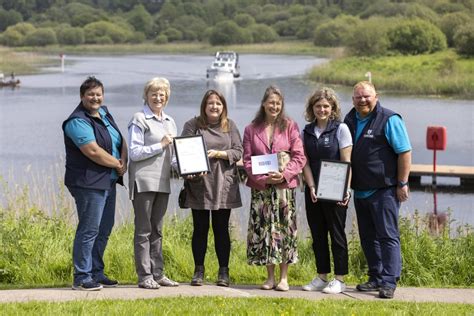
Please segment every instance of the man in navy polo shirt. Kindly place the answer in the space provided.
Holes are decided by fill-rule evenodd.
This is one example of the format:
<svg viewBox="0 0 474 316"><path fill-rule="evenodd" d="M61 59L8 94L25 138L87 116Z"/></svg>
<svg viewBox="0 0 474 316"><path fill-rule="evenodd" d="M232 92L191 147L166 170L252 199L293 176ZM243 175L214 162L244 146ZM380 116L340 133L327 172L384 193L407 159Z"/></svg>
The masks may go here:
<svg viewBox="0 0 474 316"><path fill-rule="evenodd" d="M352 99L354 107L345 117L345 121L351 132L354 144L351 158L352 164L352 177L351 186L354 191L354 201L358 223L361 243L367 261L369 280L365 283L357 285L357 291L379 291L379 298L393 298L396 287L401 271L401 258L400 237L398 225L398 219L400 203L406 201L409 195L408 180L411 163L411 146L405 125L400 115L380 105L374 85L367 81L361 81L354 86Z"/></svg>

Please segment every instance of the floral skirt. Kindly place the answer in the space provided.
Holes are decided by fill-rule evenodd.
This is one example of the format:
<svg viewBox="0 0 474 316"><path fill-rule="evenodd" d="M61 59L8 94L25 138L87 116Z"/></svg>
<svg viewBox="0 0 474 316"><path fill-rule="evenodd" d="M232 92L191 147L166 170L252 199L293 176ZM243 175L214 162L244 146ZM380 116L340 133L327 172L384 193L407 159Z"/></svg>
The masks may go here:
<svg viewBox="0 0 474 316"><path fill-rule="evenodd" d="M283 263L288 264L298 262L297 243L297 228L295 198L295 193L294 189L276 189L273 185L271 187L262 191L251 189L251 206L249 220L247 239L247 256L248 264L259 265L279 264Z"/></svg>

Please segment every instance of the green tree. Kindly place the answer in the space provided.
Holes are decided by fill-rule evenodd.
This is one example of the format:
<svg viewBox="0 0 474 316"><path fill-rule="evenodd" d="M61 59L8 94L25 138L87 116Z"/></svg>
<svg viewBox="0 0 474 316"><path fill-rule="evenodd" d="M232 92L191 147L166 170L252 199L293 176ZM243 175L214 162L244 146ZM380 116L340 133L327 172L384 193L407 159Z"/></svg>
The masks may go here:
<svg viewBox="0 0 474 316"><path fill-rule="evenodd" d="M278 34L270 27L264 24L254 24L249 27L249 28L254 43L268 43L276 41L278 38Z"/></svg>
<svg viewBox="0 0 474 316"><path fill-rule="evenodd" d="M402 20L402 22L388 31L388 36L391 44L391 48L403 54L417 54L434 52L446 49L447 46L446 37L439 28L427 21L417 19L413 20Z"/></svg>
<svg viewBox="0 0 474 316"><path fill-rule="evenodd" d="M155 38L154 42L157 44L164 44L168 43L168 39L166 35L162 34L160 34Z"/></svg>
<svg viewBox="0 0 474 316"><path fill-rule="evenodd" d="M17 31L22 35L25 36L35 31L36 29L31 23L23 22L9 27L8 26L7 30L11 29Z"/></svg>
<svg viewBox="0 0 474 316"><path fill-rule="evenodd" d="M137 5L131 11L127 13L127 19L128 23L134 27L136 31L142 32L148 36L152 35L152 31L154 22L152 16L148 12L143 5Z"/></svg>
<svg viewBox="0 0 474 316"><path fill-rule="evenodd" d="M322 24L315 29L313 40L314 44L318 46L327 46L331 47L340 46L345 44L346 40L352 29L360 23L360 19L350 16L340 16L335 19Z"/></svg>
<svg viewBox="0 0 474 316"><path fill-rule="evenodd" d="M57 39L59 44L66 45L79 45L84 44L85 40L84 32L82 28L76 27L63 27L65 28L61 28L56 32L57 34Z"/></svg>
<svg viewBox="0 0 474 316"><path fill-rule="evenodd" d="M21 46L23 42L24 36L18 31L14 29L8 28L7 29L7 30L0 35L0 44L2 45L14 47L15 46Z"/></svg>
<svg viewBox="0 0 474 316"><path fill-rule="evenodd" d="M250 14L244 13L239 13L241 14L237 14L233 19L237 24L238 26L243 27L247 27L253 24L255 24L255 20Z"/></svg>
<svg viewBox="0 0 474 316"><path fill-rule="evenodd" d="M170 27L165 30L162 34L166 36L169 42L178 41L183 39L183 33L179 30L173 27Z"/></svg>
<svg viewBox="0 0 474 316"><path fill-rule="evenodd" d="M446 36L448 45L452 47L454 43L453 39L454 35L460 25L466 24L473 20L473 16L471 16L464 12L456 12L454 13L448 13L442 17L439 24L440 28Z"/></svg>
<svg viewBox="0 0 474 316"><path fill-rule="evenodd" d="M0 6L0 32L2 32L7 29L8 26L14 25L23 21L23 19L20 13L16 11L12 10L3 10Z"/></svg>
<svg viewBox="0 0 474 316"><path fill-rule="evenodd" d="M170 26L182 32L182 36L184 40L202 40L204 31L207 27L206 23L199 17L195 16L188 15L184 15L176 19Z"/></svg>
<svg viewBox="0 0 474 316"><path fill-rule="evenodd" d="M111 40L114 43L123 43L129 40L133 34L130 30L119 26L113 23L105 21L100 21L87 24L84 28L84 31L86 35L85 39L86 43L99 44L109 43L108 42L107 38Z"/></svg>
<svg viewBox="0 0 474 316"><path fill-rule="evenodd" d="M209 41L211 45L217 45L238 44L247 43L251 42L251 34L248 34L245 30L241 28L233 21L228 20L217 23L215 27L213 27L210 34Z"/></svg>
<svg viewBox="0 0 474 316"><path fill-rule="evenodd" d="M347 47L352 54L362 56L366 56L385 55L388 51L390 44L387 33L388 31L388 26L392 20L378 17L364 20L351 30L350 34L347 39L346 42Z"/></svg>
<svg viewBox="0 0 474 316"><path fill-rule="evenodd" d="M48 45L57 44L57 41L56 34L52 28L38 28L33 32L26 35L23 44L27 46L44 46Z"/></svg>
<svg viewBox="0 0 474 316"><path fill-rule="evenodd" d="M454 35L453 39L456 50L459 54L474 56L474 24L472 21L471 23L463 25L459 27Z"/></svg>

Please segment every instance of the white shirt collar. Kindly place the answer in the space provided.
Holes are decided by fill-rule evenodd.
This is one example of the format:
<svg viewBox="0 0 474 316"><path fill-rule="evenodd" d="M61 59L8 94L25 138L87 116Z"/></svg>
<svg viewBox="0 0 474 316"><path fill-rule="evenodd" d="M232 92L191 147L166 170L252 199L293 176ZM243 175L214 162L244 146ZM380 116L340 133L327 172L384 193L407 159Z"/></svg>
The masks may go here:
<svg viewBox="0 0 474 316"><path fill-rule="evenodd" d="M154 117L155 118L160 121L163 120L170 120L169 116L163 111L162 110L161 116L161 120L152 112L148 105L145 104L143 108L143 113L144 111L145 117L146 119L150 119Z"/></svg>

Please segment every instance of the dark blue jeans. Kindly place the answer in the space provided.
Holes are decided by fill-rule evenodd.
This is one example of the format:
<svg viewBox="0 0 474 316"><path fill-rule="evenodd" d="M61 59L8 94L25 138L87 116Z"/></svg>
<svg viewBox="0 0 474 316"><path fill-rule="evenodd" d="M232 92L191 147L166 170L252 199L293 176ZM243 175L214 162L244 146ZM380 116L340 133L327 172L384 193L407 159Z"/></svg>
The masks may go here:
<svg viewBox="0 0 474 316"><path fill-rule="evenodd" d="M116 197L115 183L110 190L100 190L75 187L67 187L74 198L76 203L78 218L78 223L73 246L74 284L77 285L94 280L98 281L104 278L104 268L103 255L111 232L114 224Z"/></svg>
<svg viewBox="0 0 474 316"><path fill-rule="evenodd" d="M364 199L355 199L354 201L358 223L359 233L362 247L367 261L368 267L369 281L377 283L380 286L387 286L395 289L401 270L401 256L400 237L398 225L398 219L400 204L396 195L396 186L384 189L380 189L372 195Z"/></svg>

